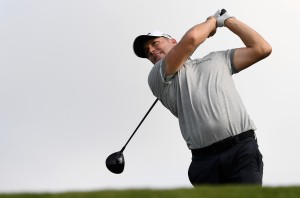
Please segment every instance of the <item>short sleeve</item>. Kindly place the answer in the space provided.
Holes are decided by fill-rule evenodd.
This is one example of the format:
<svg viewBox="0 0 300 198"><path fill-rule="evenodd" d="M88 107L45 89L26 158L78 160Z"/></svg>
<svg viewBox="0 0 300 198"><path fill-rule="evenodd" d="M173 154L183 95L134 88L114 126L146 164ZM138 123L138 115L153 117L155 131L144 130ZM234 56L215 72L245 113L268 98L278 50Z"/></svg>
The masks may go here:
<svg viewBox="0 0 300 198"><path fill-rule="evenodd" d="M161 61L160 68L160 75L162 78L163 82L168 83L172 81L172 80L176 74L169 75L165 75L166 71L165 73L166 65L164 59Z"/></svg>
<svg viewBox="0 0 300 198"><path fill-rule="evenodd" d="M161 60L155 64L151 70L148 77L148 83L151 90L156 97L161 98L161 95L163 88L165 85L170 83L170 80L166 79L164 75L164 62L165 61Z"/></svg>
<svg viewBox="0 0 300 198"><path fill-rule="evenodd" d="M148 79L148 83L151 90L154 96L158 98L165 107L171 111L173 115L177 117L178 116L177 111L176 101L177 93L177 87L178 81L177 74L168 76L165 76L165 64L163 60L164 59L162 59L154 65L149 74Z"/></svg>
<svg viewBox="0 0 300 198"><path fill-rule="evenodd" d="M234 64L234 57L235 49L230 49L232 50L228 50L227 57L228 55L227 59L229 60L229 64L231 69L232 74L235 74L239 72L236 68Z"/></svg>

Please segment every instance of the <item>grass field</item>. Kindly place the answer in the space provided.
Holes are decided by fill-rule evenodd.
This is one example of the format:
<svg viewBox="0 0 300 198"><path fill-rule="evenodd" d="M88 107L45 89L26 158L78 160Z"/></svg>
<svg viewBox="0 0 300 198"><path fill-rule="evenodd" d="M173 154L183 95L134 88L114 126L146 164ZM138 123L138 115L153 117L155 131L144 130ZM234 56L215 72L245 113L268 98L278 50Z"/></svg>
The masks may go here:
<svg viewBox="0 0 300 198"><path fill-rule="evenodd" d="M130 190L107 190L99 191L83 192L79 192L51 193L40 193L8 194L0 194L0 198L197 198L245 198L300 198L300 187L268 187L242 186L205 186L192 189L181 189L159 190L148 189Z"/></svg>

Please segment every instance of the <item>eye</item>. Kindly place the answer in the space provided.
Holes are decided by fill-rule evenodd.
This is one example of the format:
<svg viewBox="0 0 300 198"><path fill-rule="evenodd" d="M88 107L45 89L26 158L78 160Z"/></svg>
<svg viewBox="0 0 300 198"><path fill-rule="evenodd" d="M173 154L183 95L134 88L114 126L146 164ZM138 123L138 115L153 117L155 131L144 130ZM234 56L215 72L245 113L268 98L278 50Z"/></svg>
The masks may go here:
<svg viewBox="0 0 300 198"><path fill-rule="evenodd" d="M157 46L159 43L159 41L154 41L153 44L153 46Z"/></svg>

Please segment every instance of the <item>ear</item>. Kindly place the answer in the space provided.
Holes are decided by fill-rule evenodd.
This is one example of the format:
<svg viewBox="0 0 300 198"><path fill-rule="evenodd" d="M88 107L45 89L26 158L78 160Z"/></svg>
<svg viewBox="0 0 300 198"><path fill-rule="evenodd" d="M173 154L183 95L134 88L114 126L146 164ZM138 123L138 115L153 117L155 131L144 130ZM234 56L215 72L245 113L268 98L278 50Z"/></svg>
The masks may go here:
<svg viewBox="0 0 300 198"><path fill-rule="evenodd" d="M170 39L173 45L176 45L177 43L177 41L173 38L171 39Z"/></svg>

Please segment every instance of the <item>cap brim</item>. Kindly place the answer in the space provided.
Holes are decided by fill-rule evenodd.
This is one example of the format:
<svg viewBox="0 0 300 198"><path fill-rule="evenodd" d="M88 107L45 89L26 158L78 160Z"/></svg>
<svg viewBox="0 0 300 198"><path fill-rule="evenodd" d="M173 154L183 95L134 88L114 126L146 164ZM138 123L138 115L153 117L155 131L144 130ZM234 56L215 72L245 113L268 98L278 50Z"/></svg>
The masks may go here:
<svg viewBox="0 0 300 198"><path fill-rule="evenodd" d="M146 54L145 53L144 47L144 43L148 40L155 37L156 36L143 35L138 36L134 41L133 46L133 48L135 53L138 57L143 58L147 58Z"/></svg>

